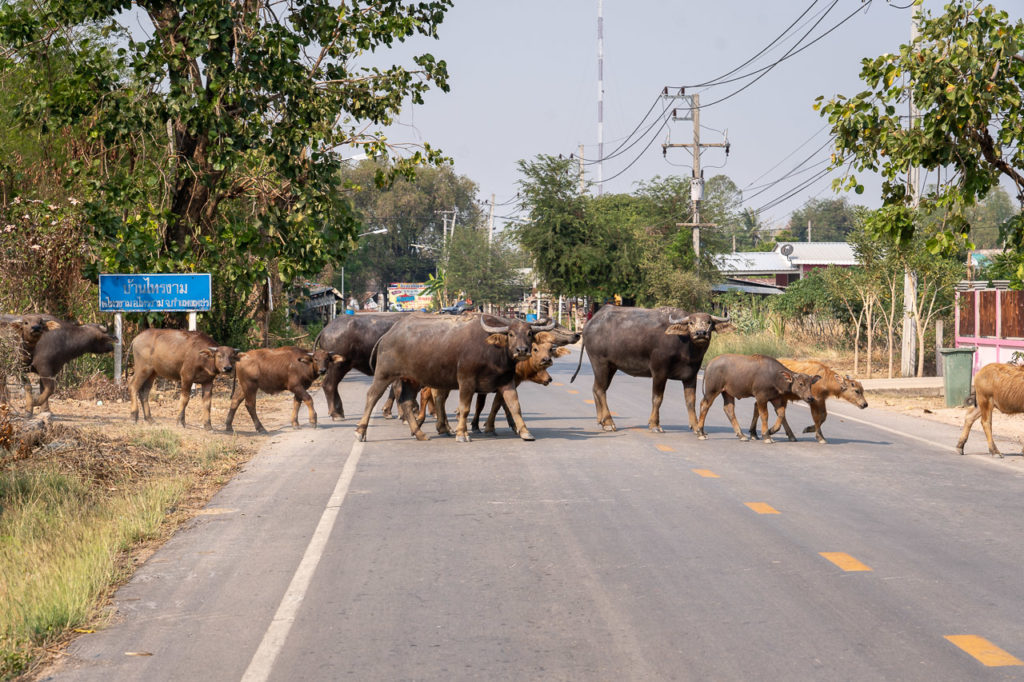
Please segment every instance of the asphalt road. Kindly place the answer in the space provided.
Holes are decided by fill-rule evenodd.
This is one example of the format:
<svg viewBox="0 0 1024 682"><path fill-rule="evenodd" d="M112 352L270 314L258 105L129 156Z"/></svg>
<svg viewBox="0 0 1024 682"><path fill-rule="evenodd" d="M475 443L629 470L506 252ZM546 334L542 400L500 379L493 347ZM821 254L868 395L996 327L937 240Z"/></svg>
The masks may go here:
<svg viewBox="0 0 1024 682"><path fill-rule="evenodd" d="M670 384L662 410L663 435L647 433L651 381L617 376L608 393L621 431L603 434L595 423L588 366L570 386L576 352L555 364L553 386L521 388L524 416L537 442L522 442L503 426L499 436L457 445L450 436L417 443L402 423L373 418L365 445L352 438L368 380L361 377L342 384L348 419L313 430L276 430L263 450L199 517L162 548L117 595L111 627L76 640L51 680L972 680L1024 678L1024 464L1020 456L990 460L980 433L971 437L966 458L953 454L958 428L832 402L824 431L832 443L819 446L808 433L795 443L738 442L717 403L710 412L707 442L688 432L680 384ZM797 431L810 422L806 408L791 407L791 422ZM754 407L750 400L737 403L742 423ZM235 428L251 428L244 414Z"/></svg>

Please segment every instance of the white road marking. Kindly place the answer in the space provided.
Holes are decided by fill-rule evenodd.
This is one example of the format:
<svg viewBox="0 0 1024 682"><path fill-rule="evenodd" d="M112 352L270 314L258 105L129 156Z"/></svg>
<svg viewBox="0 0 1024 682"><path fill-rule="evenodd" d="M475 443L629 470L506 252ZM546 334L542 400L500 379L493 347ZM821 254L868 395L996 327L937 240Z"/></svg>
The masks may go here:
<svg viewBox="0 0 1024 682"><path fill-rule="evenodd" d="M242 682L264 682L269 678L274 662L282 649L324 550L352 480L364 446L363 442L356 440L351 450L331 496L296 571L260 644L242 678Z"/></svg>
<svg viewBox="0 0 1024 682"><path fill-rule="evenodd" d="M832 413L835 417L852 421L873 427L877 429L908 438L914 439L927 444L946 450L951 450L955 452L955 448L948 443L941 443L924 438L908 433L880 425L876 423L847 415L841 415L837 413ZM809 409L808 405L794 401L789 405L796 405Z"/></svg>

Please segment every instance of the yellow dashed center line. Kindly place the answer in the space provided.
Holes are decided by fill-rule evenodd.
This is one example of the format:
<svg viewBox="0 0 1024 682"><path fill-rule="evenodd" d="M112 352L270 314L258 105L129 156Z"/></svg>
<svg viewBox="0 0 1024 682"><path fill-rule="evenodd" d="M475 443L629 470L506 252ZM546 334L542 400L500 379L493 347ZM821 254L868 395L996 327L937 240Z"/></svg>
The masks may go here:
<svg viewBox="0 0 1024 682"><path fill-rule="evenodd" d="M719 476L713 472L709 470L703 469L693 469L692 471L698 475L707 478L719 478Z"/></svg>
<svg viewBox="0 0 1024 682"><path fill-rule="evenodd" d="M1004 666L1023 666L1024 662L983 638L975 635L952 635L945 638L964 651L980 661L983 665L991 667Z"/></svg>
<svg viewBox="0 0 1024 682"><path fill-rule="evenodd" d="M662 444L656 444L656 449L663 452L675 452L675 449L670 446Z"/></svg>
<svg viewBox="0 0 1024 682"><path fill-rule="evenodd" d="M766 503L758 502L749 502L745 505L752 510L760 514L780 514L780 512Z"/></svg>
<svg viewBox="0 0 1024 682"><path fill-rule="evenodd" d="M568 391L567 392L574 395L579 393L579 391L574 389L568 389Z"/></svg>
<svg viewBox="0 0 1024 682"><path fill-rule="evenodd" d="M585 398L584 403L591 405L595 404L594 403L594 400L590 399L586 399Z"/></svg>
<svg viewBox="0 0 1024 682"><path fill-rule="evenodd" d="M842 552L822 552L819 554L845 571L871 571L871 568L850 555Z"/></svg>
<svg viewBox="0 0 1024 682"><path fill-rule="evenodd" d="M552 382L552 385L556 387L561 387L565 385L564 383L560 382Z"/></svg>

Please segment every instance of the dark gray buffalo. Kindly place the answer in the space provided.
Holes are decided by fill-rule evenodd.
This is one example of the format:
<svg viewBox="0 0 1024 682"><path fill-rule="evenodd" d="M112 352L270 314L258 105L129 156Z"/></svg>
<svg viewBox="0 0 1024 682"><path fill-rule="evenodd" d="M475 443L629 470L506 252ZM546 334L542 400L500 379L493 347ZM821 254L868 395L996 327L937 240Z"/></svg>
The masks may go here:
<svg viewBox="0 0 1024 682"><path fill-rule="evenodd" d="M38 314L10 315L0 315L0 333L5 336L4 351L11 355L0 359L0 404L5 404L9 402L6 370L26 370L29 366L37 342L46 331L59 328L60 323L50 316Z"/></svg>
<svg viewBox="0 0 1024 682"><path fill-rule="evenodd" d="M535 332L551 330L553 322L528 323L489 315L467 314L456 316L439 316L412 313L406 316L381 337L373 353L374 380L367 393L365 410L356 430L357 438L364 442L372 410L387 388L396 380L402 380L399 408L416 439L427 440L414 413L415 395L420 386L428 386L443 392L459 389L459 402L456 441L469 442L467 420L473 396L478 393L500 392L512 414L518 433L523 440L535 440L523 423L515 382L516 363L529 356Z"/></svg>
<svg viewBox="0 0 1024 682"><path fill-rule="evenodd" d="M652 378L652 409L649 420L649 430L661 433L660 410L667 380L681 380L691 429L696 430L697 421L695 402L697 376L713 331L728 324L729 317L718 317L704 313L690 313L674 308L648 309L605 305L588 321L583 330L583 346L590 360L594 375L593 392L598 422L607 432L616 430L607 401L606 392L616 371L621 371L631 376ZM571 380L575 381L579 365Z"/></svg>
<svg viewBox="0 0 1024 682"><path fill-rule="evenodd" d="M391 327L409 313L399 313L381 312L379 313L361 313L357 315L342 315L331 321L321 332L314 344L314 348L322 347L330 353L340 355L343 359L337 362L332 362L323 382L323 389L330 416L334 420L342 419L346 416L338 389L338 385L350 370L354 369L368 376L375 374L370 366L370 355L376 343ZM385 411L386 416L390 416L390 406L386 406Z"/></svg>
<svg viewBox="0 0 1024 682"><path fill-rule="evenodd" d="M701 403L701 412L696 431L701 440L707 438L704 428L707 411L720 393L723 397L725 412L731 422L737 437L744 441L749 440L742 432L735 415L735 400L754 396L756 403L756 413L761 418L765 444L774 442L768 424L767 404L771 402L775 406L779 421L784 421L786 404L789 399L801 399L813 405L816 401L811 387L820 377L791 371L774 358L761 355L724 354L713 359L705 370L704 379L704 396Z"/></svg>
<svg viewBox="0 0 1024 682"><path fill-rule="evenodd" d="M36 406L42 406L45 411L51 411L48 402L56 387L56 377L64 366L70 361L87 353L101 354L112 353L116 339L107 333L106 327L96 324L80 324L68 321L60 321L56 329L50 329L40 336L32 352L30 369L39 375L40 395L34 399L29 383L25 380L26 408L30 416Z"/></svg>
<svg viewBox="0 0 1024 682"><path fill-rule="evenodd" d="M221 346L211 337L203 332L166 329L146 329L138 334L132 342L134 373L130 386L132 420L138 422L140 402L146 422L152 421L149 396L154 381L158 377L178 382L180 390L178 425L185 427L185 411L190 399L192 384L201 385L205 429L212 430L211 409L213 382L217 374L231 372L239 350L228 346Z"/></svg>

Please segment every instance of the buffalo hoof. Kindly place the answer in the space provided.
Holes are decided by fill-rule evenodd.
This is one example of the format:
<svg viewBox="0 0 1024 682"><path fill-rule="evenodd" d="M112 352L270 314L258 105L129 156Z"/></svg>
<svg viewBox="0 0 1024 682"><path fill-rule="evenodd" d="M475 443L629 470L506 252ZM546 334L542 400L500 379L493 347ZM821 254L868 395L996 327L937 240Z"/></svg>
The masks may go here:
<svg viewBox="0 0 1024 682"><path fill-rule="evenodd" d="M230 426L226 426L224 430L226 434L232 434L234 433L234 429Z"/></svg>
<svg viewBox="0 0 1024 682"><path fill-rule="evenodd" d="M356 440L360 442L367 442L366 430L357 428L356 431Z"/></svg>
<svg viewBox="0 0 1024 682"><path fill-rule="evenodd" d="M465 442L467 443L472 441L468 433L462 434L456 434L456 442Z"/></svg>
<svg viewBox="0 0 1024 682"><path fill-rule="evenodd" d="M826 444L829 442L822 436L817 436L816 438L817 442L821 443L822 444Z"/></svg>
<svg viewBox="0 0 1024 682"><path fill-rule="evenodd" d="M496 438L498 434L497 435L496 430L492 429L482 432L482 434L492 438Z"/></svg>
<svg viewBox="0 0 1024 682"><path fill-rule="evenodd" d="M653 433L664 433L664 432L663 428L658 425L649 425L649 431Z"/></svg>
<svg viewBox="0 0 1024 682"><path fill-rule="evenodd" d="M613 424L602 424L602 429L607 432L614 432L617 430L615 425Z"/></svg>
<svg viewBox="0 0 1024 682"><path fill-rule="evenodd" d="M267 435L269 433L268 432L264 427L260 426L256 428L256 432L259 434L263 435Z"/></svg>
<svg viewBox="0 0 1024 682"><path fill-rule="evenodd" d="M795 442L798 440L796 436L787 436L788 440L791 442Z"/></svg>
<svg viewBox="0 0 1024 682"><path fill-rule="evenodd" d="M421 431L418 431L413 434L416 439L420 441L427 441L430 439L428 435Z"/></svg>
<svg viewBox="0 0 1024 682"><path fill-rule="evenodd" d="M339 421L344 419L345 418L341 415L335 414L331 414L330 416L333 422L334 421Z"/></svg>
<svg viewBox="0 0 1024 682"><path fill-rule="evenodd" d="M750 440L750 438L746 436L742 435L737 435L738 439L743 442L746 442Z"/></svg>
<svg viewBox="0 0 1024 682"><path fill-rule="evenodd" d="M708 436L707 435L702 433L698 433L697 438L698 436L698 440L707 440L708 438Z"/></svg>
<svg viewBox="0 0 1024 682"><path fill-rule="evenodd" d="M396 415L394 415L389 412L386 412L381 415L385 419L394 419Z"/></svg>
<svg viewBox="0 0 1024 682"><path fill-rule="evenodd" d="M771 444L775 443L775 440L770 437L766 437L768 438L764 438L762 442L766 444Z"/></svg>
<svg viewBox="0 0 1024 682"><path fill-rule="evenodd" d="M812 425L805 427L802 433L810 433L814 431L815 427Z"/></svg>
<svg viewBox="0 0 1024 682"><path fill-rule="evenodd" d="M519 433L520 438L525 441L535 441L535 437L529 432L529 430L524 427Z"/></svg>
<svg viewBox="0 0 1024 682"><path fill-rule="evenodd" d="M965 454L962 446L959 446L957 449L958 454L961 456L962 456Z"/></svg>
<svg viewBox="0 0 1024 682"><path fill-rule="evenodd" d="M1001 459L1004 458L1003 454L1001 453L997 450L992 450L994 451L990 451L990 453L993 457L997 457Z"/></svg>
<svg viewBox="0 0 1024 682"><path fill-rule="evenodd" d="M212 424L208 422L203 425L203 430L208 431L212 431L213 429Z"/></svg>

